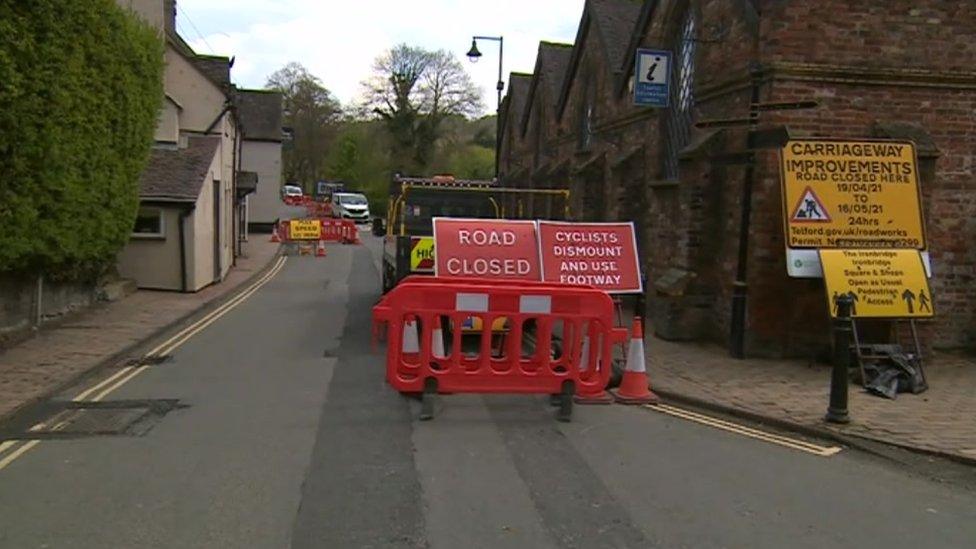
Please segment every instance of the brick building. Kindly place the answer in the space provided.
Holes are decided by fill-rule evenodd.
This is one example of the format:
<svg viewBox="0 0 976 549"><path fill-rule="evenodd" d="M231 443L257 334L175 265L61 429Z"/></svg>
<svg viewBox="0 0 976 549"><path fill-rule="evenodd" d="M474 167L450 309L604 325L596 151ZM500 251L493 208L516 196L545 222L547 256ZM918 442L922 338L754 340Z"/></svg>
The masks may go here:
<svg viewBox="0 0 976 549"><path fill-rule="evenodd" d="M655 330L669 337L729 342L731 305L739 263L743 186L751 178L751 222L747 231L744 271L747 285L746 352L751 355L807 355L820 352L829 345L829 325L821 279L790 279L786 272L778 154L775 150L757 150L751 175L743 163L728 160L747 150L744 128L699 128L698 121L747 117L754 92L760 103L814 101L816 108L760 112L759 126L787 130L791 136L910 138L917 144L937 317L922 333L928 345L945 348L976 347L976 183L974 175L976 144L976 52L976 12L959 3L924 1L805 2L781 0L588 0L558 93L552 91L552 74L540 74L542 48L529 89L548 88L547 98L529 96L520 136L511 125L504 125L502 139L522 140L523 146L502 149L501 176L525 178L511 168L526 170L532 184L569 186L576 198L574 213L579 219L630 219L638 224ZM674 53L670 107L661 110L632 106L634 54L637 47L668 49ZM540 99L550 104L544 116L535 116Z"/></svg>

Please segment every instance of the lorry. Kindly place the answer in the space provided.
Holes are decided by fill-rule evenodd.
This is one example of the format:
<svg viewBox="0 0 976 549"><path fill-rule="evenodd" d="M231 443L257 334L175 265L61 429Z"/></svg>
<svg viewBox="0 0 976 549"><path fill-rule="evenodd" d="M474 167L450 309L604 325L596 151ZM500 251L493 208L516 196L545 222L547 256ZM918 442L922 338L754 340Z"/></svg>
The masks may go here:
<svg viewBox="0 0 976 549"><path fill-rule="evenodd" d="M316 199L321 200L331 200L334 193L345 191L345 182L338 180L325 180L316 182L315 195Z"/></svg>
<svg viewBox="0 0 976 549"><path fill-rule="evenodd" d="M569 214L569 191L564 189L534 189L502 187L496 181L456 179L452 176L444 175L427 178L405 177L395 174L390 184L383 253L383 293L387 292L409 274L434 274L433 217L500 219L567 219ZM374 224L374 231L384 229Z"/></svg>

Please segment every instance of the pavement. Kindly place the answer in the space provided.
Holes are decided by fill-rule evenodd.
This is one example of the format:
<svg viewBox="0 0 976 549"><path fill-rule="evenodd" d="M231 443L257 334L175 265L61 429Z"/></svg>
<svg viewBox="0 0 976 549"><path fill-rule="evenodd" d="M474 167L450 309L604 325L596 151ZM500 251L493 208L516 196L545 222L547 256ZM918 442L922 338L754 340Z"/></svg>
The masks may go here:
<svg viewBox="0 0 976 549"><path fill-rule="evenodd" d="M854 450L816 454L799 449L800 438L787 446L771 443L774 434L748 437L744 428L722 429L657 409L616 405L576 407L572 423L558 423L545 395L445 395L438 398L434 420L419 422L419 403L396 393L384 382L383 349L370 345L370 309L379 296L376 241L363 246L330 245L327 258L291 256L270 272L274 275L213 321L171 350L163 363L145 367L98 399L76 401L92 413L152 403L171 403L166 413L154 414L115 434L42 435L51 426L42 406L0 427L0 503L0 547L231 547L554 547L962 547L976 539L976 491L962 484L939 482ZM96 380L92 378L58 393L43 404L56 408Z"/></svg>
<svg viewBox="0 0 976 549"><path fill-rule="evenodd" d="M726 350L715 345L666 341L648 334L647 367L653 388L668 397L689 401L809 430L859 437L914 450L940 455L976 464L976 367L976 358L962 354L938 353L926 359L926 374L930 390L917 395L902 393L894 401L867 394L859 385L852 383L849 392L849 408L852 422L847 425L828 424L823 421L829 397L830 367L823 364L791 360L750 359L736 360L729 357Z"/></svg>
<svg viewBox="0 0 976 549"><path fill-rule="evenodd" d="M23 407L48 395L66 383L100 366L118 359L147 339L196 312L220 301L266 267L277 253L279 245L270 243L266 235L257 234L244 244L244 255L238 258L224 281L193 293L140 290L119 301L101 304L72 316L56 325L43 328L32 338L0 352L0 419L8 417Z"/></svg>

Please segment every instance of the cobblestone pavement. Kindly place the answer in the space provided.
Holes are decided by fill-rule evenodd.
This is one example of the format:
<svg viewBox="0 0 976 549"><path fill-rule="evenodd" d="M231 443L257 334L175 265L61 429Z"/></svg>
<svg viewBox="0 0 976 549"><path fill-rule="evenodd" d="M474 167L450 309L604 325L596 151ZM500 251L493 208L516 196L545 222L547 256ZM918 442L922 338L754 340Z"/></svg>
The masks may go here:
<svg viewBox="0 0 976 549"><path fill-rule="evenodd" d="M24 405L48 394L56 388L153 335L170 324L233 291L268 264L274 257L279 245L268 242L267 235L255 234L245 246L245 257L240 257L224 281L193 294L159 291L140 290L117 302L102 304L73 316L57 325L43 328L37 335L0 353L0 418L6 417Z"/></svg>
<svg viewBox="0 0 976 549"><path fill-rule="evenodd" d="M828 401L830 369L827 365L794 360L732 359L723 348L714 345L670 342L649 336L647 348L647 365L653 388L774 419L866 438L892 444L976 460L976 357L940 352L927 360L926 372L930 389L918 395L903 393L894 401L866 394L857 384L851 384L849 408L852 420L848 426L837 426L822 422Z"/></svg>

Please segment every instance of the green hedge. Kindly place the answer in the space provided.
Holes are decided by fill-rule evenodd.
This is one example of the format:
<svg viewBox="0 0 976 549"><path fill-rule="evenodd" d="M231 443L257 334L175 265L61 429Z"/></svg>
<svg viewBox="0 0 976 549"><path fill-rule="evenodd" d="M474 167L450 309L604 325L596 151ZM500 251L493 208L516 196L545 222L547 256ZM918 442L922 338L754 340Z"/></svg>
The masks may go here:
<svg viewBox="0 0 976 549"><path fill-rule="evenodd" d="M44 273L53 278L80 278L95 275L113 262L116 254L128 239L138 206L138 178L148 158L162 97L163 43L157 31L111 0L66 1L62 0L0 0L0 273Z"/></svg>

